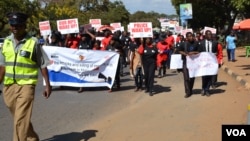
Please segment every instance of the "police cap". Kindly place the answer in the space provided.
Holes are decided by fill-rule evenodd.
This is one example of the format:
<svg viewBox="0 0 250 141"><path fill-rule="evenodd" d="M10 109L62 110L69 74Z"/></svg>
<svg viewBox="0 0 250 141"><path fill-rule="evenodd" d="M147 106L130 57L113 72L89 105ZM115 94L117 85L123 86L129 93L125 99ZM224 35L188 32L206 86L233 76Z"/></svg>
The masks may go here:
<svg viewBox="0 0 250 141"><path fill-rule="evenodd" d="M25 24L28 18L28 15L20 12L11 12L7 14L7 17L10 25L12 25Z"/></svg>

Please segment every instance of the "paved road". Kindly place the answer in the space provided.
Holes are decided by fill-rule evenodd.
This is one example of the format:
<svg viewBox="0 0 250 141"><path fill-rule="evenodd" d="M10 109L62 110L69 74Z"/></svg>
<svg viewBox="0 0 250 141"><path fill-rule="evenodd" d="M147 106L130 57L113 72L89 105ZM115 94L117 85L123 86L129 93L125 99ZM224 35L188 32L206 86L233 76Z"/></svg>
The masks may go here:
<svg viewBox="0 0 250 141"><path fill-rule="evenodd" d="M43 87L41 77L36 89L36 94L32 118L35 130L37 131L41 139L48 139L55 135L82 131L84 127L93 122L122 109L126 108L130 104L131 100L136 100L138 101L148 95L143 95L133 92L134 87L133 84L133 80L127 75L122 78L122 85L120 91L115 91L109 94L107 88L88 88L82 93L77 93L77 88L66 88L60 91L59 87L52 87L54 89L50 98L46 100L42 96ZM5 106L3 100L2 95L0 98L0 139L2 141L10 141L12 137L12 120L9 112ZM175 80L173 78L173 83Z"/></svg>
<svg viewBox="0 0 250 141"><path fill-rule="evenodd" d="M176 73L172 73L168 70L168 76L161 79L156 79L156 90L158 93L152 97L150 97L142 92L136 93L133 92L133 80L128 76L122 77L122 87L121 91L117 91L110 93L108 93L106 88L102 88L98 89L94 88L89 89L80 94L77 93L77 89L67 88L64 90L59 90L55 87L52 95L48 100L44 99L41 94L43 87L38 84L36 91L37 92L34 105L32 120L34 124L34 127L43 141L80 141L79 138L86 134L86 136L91 136L95 129L91 130L91 129L86 130L86 127L90 127L91 124L115 113L123 110L131 106L131 104L138 104L146 99L153 98L158 96L171 95L177 99L181 96L182 102L185 101L184 96L184 92L182 74ZM0 141L10 141L12 134L12 120L9 113L4 105L2 96L0 99ZM191 99L200 100L197 96L199 95L201 81L199 77L195 83L194 96L190 97ZM222 89L218 89L214 92L222 94L226 91L225 85ZM234 81L227 86L229 87L234 87L239 85L237 81ZM223 82L227 81L227 78L223 78ZM222 83L222 85L226 84L226 83ZM39 84L41 84L40 80Z"/></svg>

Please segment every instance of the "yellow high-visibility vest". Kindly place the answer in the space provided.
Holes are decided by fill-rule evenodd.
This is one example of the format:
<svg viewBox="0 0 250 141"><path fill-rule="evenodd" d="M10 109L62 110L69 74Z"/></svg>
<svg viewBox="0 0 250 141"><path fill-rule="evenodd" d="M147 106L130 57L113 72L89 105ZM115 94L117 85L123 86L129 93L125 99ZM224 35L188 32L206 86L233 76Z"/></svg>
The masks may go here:
<svg viewBox="0 0 250 141"><path fill-rule="evenodd" d="M17 53L16 54L11 39L7 38L4 42L2 49L2 52L5 58L5 69L4 84L7 85L15 83L22 85L29 84L36 84L38 80L38 67L36 63L32 60L32 56L35 46L35 40L31 38L25 41L24 45L19 49Z"/></svg>

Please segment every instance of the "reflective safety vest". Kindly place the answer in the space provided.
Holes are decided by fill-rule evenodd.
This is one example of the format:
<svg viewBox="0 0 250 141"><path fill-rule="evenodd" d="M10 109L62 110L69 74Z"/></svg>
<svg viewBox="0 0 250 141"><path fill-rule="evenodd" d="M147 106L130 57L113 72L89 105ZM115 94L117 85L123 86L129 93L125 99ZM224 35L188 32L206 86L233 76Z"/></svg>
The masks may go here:
<svg viewBox="0 0 250 141"><path fill-rule="evenodd" d="M38 67L34 61L32 59L32 55L34 50L35 44L35 40L31 38L27 40L26 40L22 47L19 49L17 53L15 53L14 47L12 42L11 39L5 39L2 49L2 52L5 58L5 69L4 84L6 85L16 83L21 85L30 84L36 84L38 80Z"/></svg>

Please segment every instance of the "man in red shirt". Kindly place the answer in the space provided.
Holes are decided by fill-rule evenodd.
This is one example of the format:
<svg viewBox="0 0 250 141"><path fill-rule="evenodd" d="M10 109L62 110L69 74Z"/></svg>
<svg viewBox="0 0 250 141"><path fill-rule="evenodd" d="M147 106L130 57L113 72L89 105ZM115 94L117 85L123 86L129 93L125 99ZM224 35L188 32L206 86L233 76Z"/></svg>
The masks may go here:
<svg viewBox="0 0 250 141"><path fill-rule="evenodd" d="M68 34L66 38L65 45L66 47L74 49L78 49L80 41L80 37L79 36L75 36L74 32L73 34Z"/></svg>
<svg viewBox="0 0 250 141"><path fill-rule="evenodd" d="M167 42L165 40L166 37L165 36L161 36L159 40L161 40L156 44L157 50L158 48L157 60L158 76L159 78L163 77L166 73L166 62L168 58L167 52L169 51L169 47Z"/></svg>
<svg viewBox="0 0 250 141"><path fill-rule="evenodd" d="M104 33L104 37L101 42L101 50L106 50L107 46L108 46L110 41L112 37L111 31L110 30L106 30Z"/></svg>
<svg viewBox="0 0 250 141"><path fill-rule="evenodd" d="M173 36L172 37L172 32L170 31L167 32L167 37L165 41L166 41L169 47L168 55L168 59L166 63L167 63L167 67L169 68L170 67L170 63L172 52L173 54L175 44L175 40Z"/></svg>

